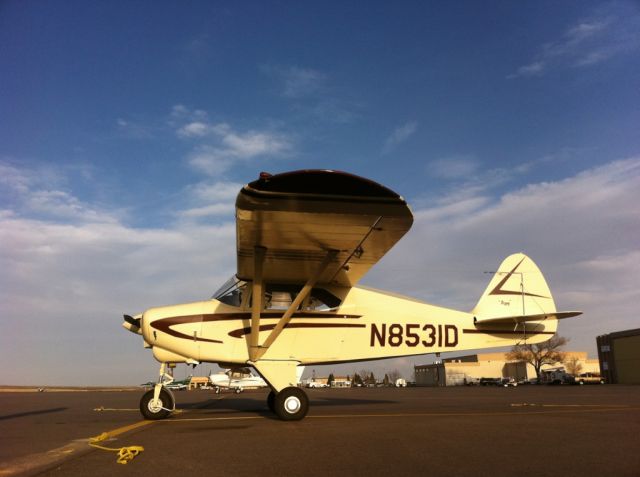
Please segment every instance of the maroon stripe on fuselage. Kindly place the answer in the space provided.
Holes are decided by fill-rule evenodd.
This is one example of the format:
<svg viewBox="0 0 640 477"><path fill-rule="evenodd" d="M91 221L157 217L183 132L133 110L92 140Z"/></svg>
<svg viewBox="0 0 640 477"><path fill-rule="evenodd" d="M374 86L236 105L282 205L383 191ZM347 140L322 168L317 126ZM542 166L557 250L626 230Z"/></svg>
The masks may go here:
<svg viewBox="0 0 640 477"><path fill-rule="evenodd" d="M329 323L293 323L289 322L284 328L335 328L363 328L367 326L364 324L351 324ZM246 335L251 333L251 327L246 327L228 332L229 336L236 338L241 338ZM267 331L275 328L277 324L269 324L259 326L259 331Z"/></svg>
<svg viewBox="0 0 640 477"><path fill-rule="evenodd" d="M220 313L191 315L170 317L161 319L151 322L151 327L175 337L197 341L216 343L223 343L223 341L191 336L172 329L172 326L189 323L243 320L251 320L251 312L240 312L238 313ZM329 312L297 312L291 319L360 319L361 315L338 314ZM285 311L265 312L261 313L261 319L280 319ZM314 325L320 325L320 327L334 326L335 327L344 327L344 325L322 324L307 324L307 327L314 327ZM271 325L262 325L259 329L273 329L275 324ZM297 323L289 323L287 327L298 328ZM366 325L356 325L363 328ZM239 337L247 333L243 333L238 336Z"/></svg>
<svg viewBox="0 0 640 477"><path fill-rule="evenodd" d="M542 331L533 331L527 330L525 333L521 330L512 330L476 329L462 329L463 333L468 334L500 334L521 335L525 335L548 334L552 335L556 332Z"/></svg>
<svg viewBox="0 0 640 477"><path fill-rule="evenodd" d="M193 315L191 316L182 316L165 318L151 322L150 326L171 336L179 338L197 341L216 343L224 343L219 340L208 339L195 336L191 336L172 329L171 327L177 325L188 323L194 323L201 322L203 317L202 315Z"/></svg>

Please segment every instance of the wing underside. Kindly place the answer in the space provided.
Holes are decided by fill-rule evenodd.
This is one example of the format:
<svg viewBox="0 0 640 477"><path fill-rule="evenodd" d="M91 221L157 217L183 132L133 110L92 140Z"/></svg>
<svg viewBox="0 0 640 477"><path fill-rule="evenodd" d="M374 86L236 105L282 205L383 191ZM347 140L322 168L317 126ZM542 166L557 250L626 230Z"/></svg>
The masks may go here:
<svg viewBox="0 0 640 477"><path fill-rule="evenodd" d="M264 255L262 278L265 282L294 283L304 284L325 260L329 260L316 283L351 287L356 284L360 279L412 226L413 216L404 199L394 192L372 181L346 173L327 170L307 170L274 175L262 174L260 179L245 186L238 195L236 203L237 245L237 277L244 280L253 280L256 248L262 247Z"/></svg>

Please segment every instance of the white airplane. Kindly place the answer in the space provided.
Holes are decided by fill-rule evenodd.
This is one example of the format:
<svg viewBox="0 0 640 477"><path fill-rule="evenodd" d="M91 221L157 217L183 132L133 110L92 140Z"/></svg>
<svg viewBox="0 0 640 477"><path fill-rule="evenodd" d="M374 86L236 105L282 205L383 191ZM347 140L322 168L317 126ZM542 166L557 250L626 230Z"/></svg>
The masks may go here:
<svg viewBox="0 0 640 477"><path fill-rule="evenodd" d="M328 170L305 170L272 175L264 173L240 190L236 202L237 246L237 273L208 300L153 308L133 317L125 315L124 328L143 336L144 344L161 364L159 381L141 398L140 411L146 419L163 419L175 409L175 398L164 386L168 364L214 362L224 368L253 367L271 388L266 404L283 420L300 420L309 410L307 394L297 386L296 368L301 365L338 363L544 342L556 332L558 320L582 314L574 311L558 312L546 281L535 263L522 253L509 256L501 263L474 309L469 312L443 308L392 293L357 286L358 281L410 228L414 218L405 200L395 192L373 181L343 172Z"/></svg>
<svg viewBox="0 0 640 477"><path fill-rule="evenodd" d="M269 386L261 377L253 375L249 368L237 368L218 373L211 373L209 376L209 381L212 386L214 386L216 393L220 393L221 389L230 389L236 393L240 393L246 388L260 388Z"/></svg>
<svg viewBox="0 0 640 477"><path fill-rule="evenodd" d="M233 390L237 394L242 392L245 388L258 388L267 387L268 385L263 378L254 375L249 367L230 369L224 372L209 374L209 383L215 388L216 393L219 393L222 388ZM296 370L297 376L297 383L300 383L301 377L304 370L304 366L298 366Z"/></svg>

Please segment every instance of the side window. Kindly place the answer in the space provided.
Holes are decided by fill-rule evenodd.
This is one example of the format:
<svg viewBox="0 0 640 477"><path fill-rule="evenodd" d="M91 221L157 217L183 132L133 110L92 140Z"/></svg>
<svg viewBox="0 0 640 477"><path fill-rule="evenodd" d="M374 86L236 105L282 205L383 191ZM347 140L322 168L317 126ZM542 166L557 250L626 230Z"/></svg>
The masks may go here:
<svg viewBox="0 0 640 477"><path fill-rule="evenodd" d="M275 290L265 292L265 309L272 310L284 310L288 309L291 304L293 300L292 294L289 291Z"/></svg>
<svg viewBox="0 0 640 477"><path fill-rule="evenodd" d="M300 287L287 285L278 285L273 284L265 286L265 301L264 308L268 310L287 310L301 289ZM321 288L314 288L308 297L304 300L299 309L307 311L330 311L340 306L341 300L326 290Z"/></svg>

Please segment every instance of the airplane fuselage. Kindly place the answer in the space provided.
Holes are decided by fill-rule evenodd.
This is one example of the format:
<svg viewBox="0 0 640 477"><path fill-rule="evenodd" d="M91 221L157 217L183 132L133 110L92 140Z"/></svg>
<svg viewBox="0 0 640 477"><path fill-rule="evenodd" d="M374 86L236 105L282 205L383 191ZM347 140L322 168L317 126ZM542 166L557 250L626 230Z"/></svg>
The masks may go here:
<svg viewBox="0 0 640 477"><path fill-rule="evenodd" d="M529 344L548 340L556 332L557 320L533 322L516 326L508 323L476 325L473 314L441 307L383 292L359 287L332 290L343 297L341 305L337 309L329 311L296 311L279 337L262 356L263 360L296 361L303 365L357 361L515 345L526 340ZM153 348L154 355L160 362L213 362L243 365L250 362L248 348L251 331L251 312L250 308L234 307L211 298L211 300L149 309L143 314L142 333L147 344ZM259 344L264 341L282 315L282 310L267 310L261 312Z"/></svg>

